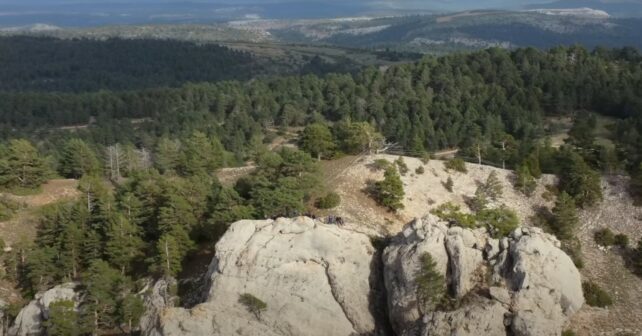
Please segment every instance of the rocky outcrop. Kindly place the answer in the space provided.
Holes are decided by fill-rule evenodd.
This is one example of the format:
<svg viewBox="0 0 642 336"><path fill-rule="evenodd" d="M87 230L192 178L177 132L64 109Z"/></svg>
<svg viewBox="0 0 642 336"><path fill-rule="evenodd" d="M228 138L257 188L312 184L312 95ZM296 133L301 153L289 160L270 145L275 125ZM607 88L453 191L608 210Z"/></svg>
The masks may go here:
<svg viewBox="0 0 642 336"><path fill-rule="evenodd" d="M384 277L388 295L388 306L392 324L398 335L440 335L449 334L451 330L457 330L459 335L504 335L508 333L520 336L559 335L567 319L584 304L580 275L571 260L559 247L559 242L553 237L535 228L516 229L508 238L500 240L493 239L483 230L472 230L449 226L432 215L408 225L404 231L394 239L384 252ZM426 252L430 253L438 266L438 270L446 276L448 289L455 300L450 311L428 311L422 316L417 302L415 277L419 268L419 256Z"/></svg>
<svg viewBox="0 0 642 336"><path fill-rule="evenodd" d="M258 221L240 221L233 224L221 240L217 243L215 256L209 268L210 287L207 300L191 309L167 308L160 313L152 326L143 329L143 335L267 335L343 335L370 334L375 331L375 318L372 305L371 295L377 281L370 280L371 268L375 260L376 252L367 236L330 225L325 225L304 217L285 219ZM238 301L242 294L250 294L266 303L268 308L255 315Z"/></svg>
<svg viewBox="0 0 642 336"><path fill-rule="evenodd" d="M5 334L5 327L6 329L5 322L5 314L4 312L7 306L6 302L1 299L0 300L0 336L4 336Z"/></svg>
<svg viewBox="0 0 642 336"><path fill-rule="evenodd" d="M45 292L37 294L33 300L19 312L13 324L7 334L10 336L24 336L41 335L43 332L43 323L48 315L48 308L51 303L65 300L78 301L78 295L75 290L78 284L74 283L67 283L55 287Z"/></svg>
<svg viewBox="0 0 642 336"><path fill-rule="evenodd" d="M176 280L172 278L163 278L152 284L149 284L142 290L138 294L143 297L143 301L145 309L144 313L140 320L139 326L140 330L148 332L148 335L160 335L156 329L156 326L160 324L160 316L163 311L168 308L174 307L177 299L172 293L172 287L175 287L177 284Z"/></svg>

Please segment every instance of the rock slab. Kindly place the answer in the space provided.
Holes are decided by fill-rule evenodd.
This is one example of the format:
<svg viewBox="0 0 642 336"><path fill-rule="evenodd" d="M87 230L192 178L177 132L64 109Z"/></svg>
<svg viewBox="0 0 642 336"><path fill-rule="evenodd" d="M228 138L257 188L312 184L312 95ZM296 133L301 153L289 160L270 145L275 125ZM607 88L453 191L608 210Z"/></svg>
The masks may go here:
<svg viewBox="0 0 642 336"><path fill-rule="evenodd" d="M216 246L215 256L209 267L210 286L207 301L191 309L167 308L160 313L153 326L144 328L143 335L162 335L166 336L191 335L195 336L230 335L309 335L313 336L371 334L375 329L375 319L371 311L371 265L376 254L368 236L329 225L325 225L305 217L258 221L245 220L234 223ZM239 302L240 295L248 293L267 303L267 308L259 314L255 315Z"/></svg>

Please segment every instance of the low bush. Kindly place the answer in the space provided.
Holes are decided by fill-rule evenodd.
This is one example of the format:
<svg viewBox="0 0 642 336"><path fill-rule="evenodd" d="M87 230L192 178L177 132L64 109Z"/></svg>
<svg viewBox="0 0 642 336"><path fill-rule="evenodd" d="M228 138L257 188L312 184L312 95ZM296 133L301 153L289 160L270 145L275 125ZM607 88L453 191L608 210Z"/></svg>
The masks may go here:
<svg viewBox="0 0 642 336"><path fill-rule="evenodd" d="M629 237L625 234L616 234L614 240L614 244L622 248L627 248L629 244Z"/></svg>
<svg viewBox="0 0 642 336"><path fill-rule="evenodd" d="M315 206L320 209L330 209L335 207L339 205L341 201L340 195L335 192L329 192L324 196L318 199L317 200Z"/></svg>
<svg viewBox="0 0 642 336"><path fill-rule="evenodd" d="M261 313L267 309L267 304L253 295L248 293L244 293L239 296L239 303L246 307L246 308L250 313L254 314L256 318L260 320Z"/></svg>
<svg viewBox="0 0 642 336"><path fill-rule="evenodd" d="M587 282L583 282L582 286L586 303L591 306L604 308L613 304L613 300L607 292L606 292L596 284L590 281L585 281Z"/></svg>
<svg viewBox="0 0 642 336"><path fill-rule="evenodd" d="M516 213L512 210L503 206L499 208L481 210L476 216L478 224L486 226L491 233L493 237L498 238L507 236L511 232L519 226L519 220Z"/></svg>
<svg viewBox="0 0 642 336"><path fill-rule="evenodd" d="M448 170L452 170L463 173L467 173L467 170L465 162L461 159L457 158L444 162L445 168Z"/></svg>
<svg viewBox="0 0 642 336"><path fill-rule="evenodd" d="M417 168L416 167L415 172L416 174L421 175L425 173L425 170L423 166L421 166Z"/></svg>
<svg viewBox="0 0 642 336"><path fill-rule="evenodd" d="M608 228L604 228L599 230L594 233L594 239L597 244L603 246L607 247L611 246L615 244L615 236L613 232Z"/></svg>
<svg viewBox="0 0 642 336"><path fill-rule="evenodd" d="M454 183L451 177L449 176L445 183L444 181L443 184L443 185L449 192L453 192Z"/></svg>
<svg viewBox="0 0 642 336"><path fill-rule="evenodd" d="M381 171L385 170L389 167L391 163L388 160L384 159L376 159L372 164L372 168L375 170L381 170Z"/></svg>
<svg viewBox="0 0 642 336"><path fill-rule="evenodd" d="M461 212L460 207L450 202L447 202L430 211L430 212L441 219L441 220L449 222L450 224L459 226L467 228L472 228L476 227L476 220L474 215Z"/></svg>

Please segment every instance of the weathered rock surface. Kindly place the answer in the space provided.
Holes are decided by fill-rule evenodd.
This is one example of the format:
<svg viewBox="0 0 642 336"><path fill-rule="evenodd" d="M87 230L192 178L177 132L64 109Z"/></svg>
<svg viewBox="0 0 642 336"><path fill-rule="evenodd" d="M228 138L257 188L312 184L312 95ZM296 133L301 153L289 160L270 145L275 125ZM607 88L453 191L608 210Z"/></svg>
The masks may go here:
<svg viewBox="0 0 642 336"><path fill-rule="evenodd" d="M163 310L174 306L176 297L171 294L171 287L176 286L176 280L172 278L162 278L154 283L153 285L149 285L140 292L139 295L143 296L143 300L145 311L141 317L139 325L141 330L149 332L149 335L159 335L155 328L160 322L160 317Z"/></svg>
<svg viewBox="0 0 642 336"><path fill-rule="evenodd" d="M43 293L36 294L35 299L33 300L19 312L13 324L9 329L7 334L10 336L24 336L41 335L43 332L43 322L48 314L48 308L51 303L64 300L77 301L78 299L75 289L78 285L75 283L66 283L55 287Z"/></svg>
<svg viewBox="0 0 642 336"><path fill-rule="evenodd" d="M320 335L348 335L372 333L375 329L375 318L372 313L371 286L377 285L370 279L371 269L376 254L369 238L365 235L318 223L308 218L301 217L294 219L284 219L260 221L240 221L232 224L225 236L217 243L215 256L209 268L210 287L207 301L189 310L178 308L167 308L160 313L153 327L143 328L143 335L226 335ZM268 304L266 309L257 317L239 302L239 296L245 293L251 294Z"/></svg>
<svg viewBox="0 0 642 336"><path fill-rule="evenodd" d="M4 310L6 309L7 305L1 298L0 300L0 336L4 336L5 334L5 327L6 329L5 323L5 319Z"/></svg>
<svg viewBox="0 0 642 336"><path fill-rule="evenodd" d="M518 229L508 238L496 241L482 230L473 230L451 227L431 215L408 225L402 234L395 237L384 253L384 277L388 294L388 306L392 324L398 335L445 335L456 329L458 335L505 335L508 330L517 336L538 336L559 335L567 318L579 309L584 301L581 286L580 274L568 256L559 249L559 242L553 237L535 228ZM430 253L437 262L439 271L446 276L449 290L460 303L453 311L432 311L420 316L416 295L416 285L414 279L419 269L419 256L425 252Z"/></svg>

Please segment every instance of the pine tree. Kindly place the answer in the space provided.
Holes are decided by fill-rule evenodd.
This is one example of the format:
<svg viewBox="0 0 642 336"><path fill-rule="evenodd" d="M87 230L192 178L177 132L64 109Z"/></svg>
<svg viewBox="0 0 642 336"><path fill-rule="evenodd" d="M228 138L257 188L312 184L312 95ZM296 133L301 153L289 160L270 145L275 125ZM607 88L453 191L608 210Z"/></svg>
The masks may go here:
<svg viewBox="0 0 642 336"><path fill-rule="evenodd" d="M18 188L31 189L39 187L47 178L48 172L45 162L35 147L28 140L19 140L15 139L9 141L5 156L0 159L0 186L6 188Z"/></svg>
<svg viewBox="0 0 642 336"><path fill-rule="evenodd" d="M108 263L102 260L95 260L90 266L83 276L83 283L86 289L86 296L84 302L83 312L84 314L83 323L91 334L96 334L99 329L114 327L117 320L117 311L119 303L125 293L129 290L130 280L121 274L119 270L111 268Z"/></svg>
<svg viewBox="0 0 642 336"><path fill-rule="evenodd" d="M421 310L423 313L427 313L433 310L440 303L446 292L446 284L444 276L437 270L437 265L429 253L423 253L419 258L420 266L415 278L417 286L416 294L418 299L421 304Z"/></svg>
<svg viewBox="0 0 642 336"><path fill-rule="evenodd" d="M536 182L534 178L531 174L526 164L519 166L516 172L515 183L515 188L521 192L525 195L530 196L532 195L536 188Z"/></svg>
<svg viewBox="0 0 642 336"><path fill-rule="evenodd" d="M81 334L81 329L79 326L79 319L78 314L75 308L75 303L72 301L65 300L61 301L57 301L50 304L48 310L48 319L43 323L46 330L46 334L49 336L76 336Z"/></svg>
<svg viewBox="0 0 642 336"><path fill-rule="evenodd" d="M379 204L386 207L392 211L396 211L404 207L403 202L404 193L402 181L395 167L392 166L387 168L384 174L384 180L375 183L374 188L375 197Z"/></svg>
<svg viewBox="0 0 642 336"><path fill-rule="evenodd" d="M130 334L133 334L136 328L139 323L141 318L145 311L145 307L143 301L139 297L135 295L129 294L123 298L119 304L118 311L118 321L119 323L127 325L127 330L129 330Z"/></svg>
<svg viewBox="0 0 642 336"><path fill-rule="evenodd" d="M127 220L124 215L119 214L111 221L107 235L107 241L105 249L105 253L108 259L113 266L121 270L123 274L128 271L131 264L135 258L141 256L144 244L140 236L140 229Z"/></svg>
<svg viewBox="0 0 642 336"><path fill-rule="evenodd" d="M156 152L154 158L154 162L156 167L160 172L164 174L169 173L176 172L181 160L181 144L176 140L172 140L168 138L164 137L159 140L156 148Z"/></svg>
<svg viewBox="0 0 642 336"><path fill-rule="evenodd" d="M566 158L564 166L560 174L559 189L572 196L578 207L590 206L602 200L601 179L599 173L591 169L580 155L574 152L567 150L564 154Z"/></svg>
<svg viewBox="0 0 642 336"><path fill-rule="evenodd" d="M576 210L575 202L572 197L565 192L562 192L558 197L555 206L552 211L553 215L553 226L552 228L554 232L559 239L571 239L574 235L574 231L579 222Z"/></svg>
<svg viewBox="0 0 642 336"><path fill-rule="evenodd" d="M85 175L95 175L101 172L100 164L94 151L81 139L74 138L66 142L62 150L59 170L62 175L71 178L79 178Z"/></svg>
<svg viewBox="0 0 642 336"><path fill-rule="evenodd" d="M336 147L332 134L326 124L316 123L307 126L302 133L299 142L301 149L320 160L324 157L329 157Z"/></svg>
<svg viewBox="0 0 642 336"><path fill-rule="evenodd" d="M186 176L195 175L204 175L213 173L214 170L223 166L225 158L225 153L222 146L218 140L211 141L203 132L194 132L187 140L184 147L183 156L180 168L181 173Z"/></svg>
<svg viewBox="0 0 642 336"><path fill-rule="evenodd" d="M496 172L497 171L492 171L489 175L486 181L482 186L483 191L491 200L496 201L502 196L503 192L503 188L501 183Z"/></svg>
<svg viewBox="0 0 642 336"><path fill-rule="evenodd" d="M185 251L178 239L171 234L167 233L161 236L156 245L157 253L156 267L158 268L161 273L167 276L176 276L182 269L182 260L185 254Z"/></svg>

